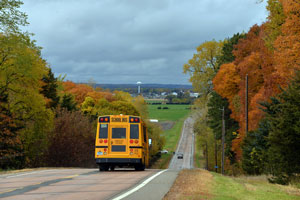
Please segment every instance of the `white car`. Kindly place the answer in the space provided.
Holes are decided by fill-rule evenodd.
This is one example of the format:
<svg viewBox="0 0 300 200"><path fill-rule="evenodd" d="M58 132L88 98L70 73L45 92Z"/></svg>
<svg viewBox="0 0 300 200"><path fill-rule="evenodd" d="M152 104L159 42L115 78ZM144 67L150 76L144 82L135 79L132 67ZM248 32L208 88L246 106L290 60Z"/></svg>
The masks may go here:
<svg viewBox="0 0 300 200"><path fill-rule="evenodd" d="M167 150L163 150L162 149L161 154L167 154L169 152Z"/></svg>

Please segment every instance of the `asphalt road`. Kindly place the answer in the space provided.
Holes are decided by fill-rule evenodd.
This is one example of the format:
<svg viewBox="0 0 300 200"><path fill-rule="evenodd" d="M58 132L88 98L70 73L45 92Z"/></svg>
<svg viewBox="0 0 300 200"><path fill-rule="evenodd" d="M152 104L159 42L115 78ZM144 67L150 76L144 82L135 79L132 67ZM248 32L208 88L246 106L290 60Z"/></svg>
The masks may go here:
<svg viewBox="0 0 300 200"><path fill-rule="evenodd" d="M110 199L127 190L133 187L148 177L160 171L158 170L147 170L143 171L123 170L119 170L111 172L101 172L97 169L50 169L48 170L41 170L3 175L0 176L0 199L16 199L21 200L44 199Z"/></svg>
<svg viewBox="0 0 300 200"><path fill-rule="evenodd" d="M177 170L184 169L189 169L193 168L193 164L194 146L194 137L193 128L194 120L192 117L188 117L184 122L184 123L180 140L178 144L176 152L171 161L169 167L169 169L173 169ZM178 159L177 155L179 154L177 153L183 153L183 159Z"/></svg>

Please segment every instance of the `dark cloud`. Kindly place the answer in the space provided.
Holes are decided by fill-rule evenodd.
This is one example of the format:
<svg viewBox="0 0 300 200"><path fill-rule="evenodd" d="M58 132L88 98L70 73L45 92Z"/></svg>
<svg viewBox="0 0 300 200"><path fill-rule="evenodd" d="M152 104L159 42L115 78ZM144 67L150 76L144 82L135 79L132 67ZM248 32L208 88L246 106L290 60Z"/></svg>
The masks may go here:
<svg viewBox="0 0 300 200"><path fill-rule="evenodd" d="M99 83L133 83L140 81L147 83L165 83L184 84L188 83L188 76L182 74L182 67L195 52L195 48L203 42L214 39L221 40L231 36L235 33L246 31L255 23L261 23L266 17L265 3L257 4L255 0L191 0L187 1L177 0L83 0L24 0L23 10L28 14L30 25L25 29L34 33L37 44L43 47L43 56L50 64L56 75L67 74L67 79L79 82L84 82L92 78Z"/></svg>

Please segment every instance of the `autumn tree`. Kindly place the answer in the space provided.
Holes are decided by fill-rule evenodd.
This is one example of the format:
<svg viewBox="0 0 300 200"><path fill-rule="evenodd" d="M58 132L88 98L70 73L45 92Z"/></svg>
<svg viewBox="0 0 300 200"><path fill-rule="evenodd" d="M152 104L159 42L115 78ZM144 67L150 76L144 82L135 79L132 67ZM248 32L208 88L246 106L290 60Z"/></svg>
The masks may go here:
<svg viewBox="0 0 300 200"><path fill-rule="evenodd" d="M20 137L18 134L18 130L22 128L23 127L18 127L12 114L9 110L8 107L8 94L6 93L0 93L0 168L3 169L16 168L20 168L23 166L24 162L24 157L23 150Z"/></svg>
<svg viewBox="0 0 300 200"><path fill-rule="evenodd" d="M79 111L75 111L71 112L66 110L61 110L57 112L57 116L54 121L55 126L53 130L48 135L48 139L49 143L48 148L45 154L45 161L47 166L60 167L92 167L95 165L94 160L94 150L95 136L96 130L94 127L94 122L90 122L89 118L85 116Z"/></svg>
<svg viewBox="0 0 300 200"><path fill-rule="evenodd" d="M296 70L300 70L300 34L299 36L300 30L300 17L299 13L300 7L300 2L297 0L280 0L283 7L283 11L286 18L284 22L281 27L281 34L276 39L274 43L275 51L274 50L275 66L276 72L274 77L278 79L277 83L282 86L286 86L288 84L289 80L294 74Z"/></svg>
<svg viewBox="0 0 300 200"><path fill-rule="evenodd" d="M212 90L212 80L216 73L218 69L217 62L217 58L221 53L222 48L223 46L223 42L221 41L218 42L214 40L210 41L208 41L203 43L199 46L197 48L197 53L193 55L193 58L189 60L187 64L184 64L183 69L184 73L186 73L190 75L190 82L192 82L193 86L194 89L202 95L207 96Z"/></svg>
<svg viewBox="0 0 300 200"><path fill-rule="evenodd" d="M230 116L232 112L229 108L229 104L227 99L222 97L217 93L213 90L209 99L208 104L208 124L211 129L212 127L216 139L219 140L221 139L222 121L222 109L224 108L225 115L224 120L225 118L225 130L226 134L225 143L226 145L225 150L225 154L229 159L231 164L233 164L235 160L235 155L231 148L231 144L232 140L236 137L236 132L238 129L238 122L233 119ZM236 59L232 52L234 50L234 46L238 43L239 39L244 38L246 35L237 33L230 38L224 41L224 44L222 48L221 55L217 57L217 63L218 69L223 64L232 62Z"/></svg>
<svg viewBox="0 0 300 200"><path fill-rule="evenodd" d="M47 69L45 61L40 56L40 48L35 45L28 36L11 34L9 35L0 35L0 61L0 93L6 93L8 96L8 103L9 111L14 115L17 126L24 127L16 133L20 135L20 137L26 158L26 164L29 166L34 166L39 165L39 158L46 146L46 142L45 138L47 130L51 129L51 120L53 119L53 115L52 111L47 109L45 105L46 103L44 97L39 93L40 89L40 81L43 76L47 74Z"/></svg>

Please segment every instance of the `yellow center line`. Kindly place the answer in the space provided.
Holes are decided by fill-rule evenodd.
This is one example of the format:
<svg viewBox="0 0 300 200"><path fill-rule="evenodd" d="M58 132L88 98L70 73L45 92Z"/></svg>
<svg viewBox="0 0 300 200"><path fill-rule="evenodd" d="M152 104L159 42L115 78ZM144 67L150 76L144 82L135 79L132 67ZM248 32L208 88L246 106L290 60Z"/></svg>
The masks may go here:
<svg viewBox="0 0 300 200"><path fill-rule="evenodd" d="M66 176L68 177L64 177L62 178L68 179L73 178L79 176L79 174L74 174L76 175Z"/></svg>

